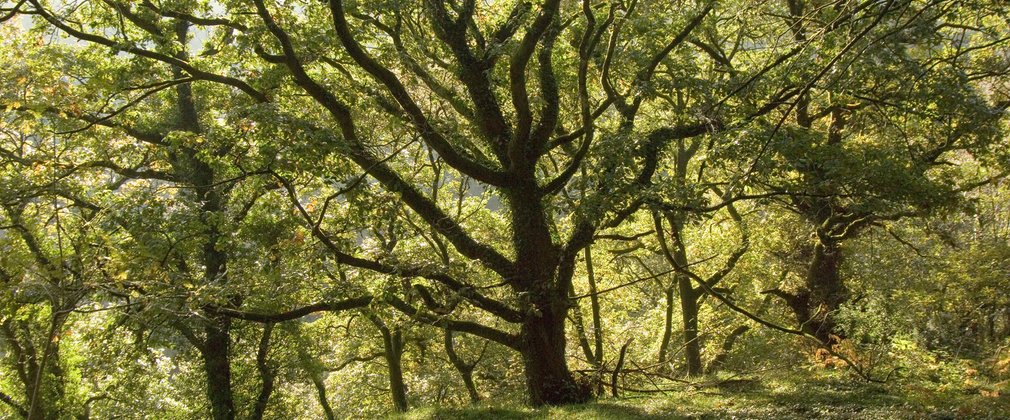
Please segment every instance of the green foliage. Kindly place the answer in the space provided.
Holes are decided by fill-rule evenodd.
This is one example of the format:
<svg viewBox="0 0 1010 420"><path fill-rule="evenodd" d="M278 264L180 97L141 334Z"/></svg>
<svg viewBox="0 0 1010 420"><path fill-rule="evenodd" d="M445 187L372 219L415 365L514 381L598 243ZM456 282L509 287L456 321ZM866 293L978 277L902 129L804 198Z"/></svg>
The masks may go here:
<svg viewBox="0 0 1010 420"><path fill-rule="evenodd" d="M1010 258L1007 177L1010 164L1007 6L997 1L563 1L238 1L82 2L0 1L0 340L0 417L41 418L276 418L377 417L391 413L396 365L402 368L409 418L901 417L1010 415L1004 403L1010 377ZM690 378L684 315L696 310L703 375ZM584 405L545 408L523 406L584 401L588 390L625 395ZM834 342L814 343L813 324L829 325ZM472 407L463 377L472 378L481 403ZM450 329L459 363L444 347Z"/></svg>

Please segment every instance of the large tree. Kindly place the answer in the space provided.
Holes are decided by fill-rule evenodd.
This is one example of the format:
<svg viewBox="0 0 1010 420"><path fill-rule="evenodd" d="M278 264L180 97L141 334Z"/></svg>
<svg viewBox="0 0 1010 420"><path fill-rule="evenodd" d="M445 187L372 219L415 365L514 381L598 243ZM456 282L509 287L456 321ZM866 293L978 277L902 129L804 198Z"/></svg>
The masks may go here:
<svg viewBox="0 0 1010 420"><path fill-rule="evenodd" d="M115 83L124 95L111 97L109 107L79 111L73 101L45 111L86 120L88 127L105 126L147 142L164 142L168 155L162 170L192 191L200 241L189 256L200 268L183 270L221 288L213 300L198 308L204 335L179 330L204 353L208 393L217 417L229 418L235 410L227 389L230 317L273 323L312 313L385 303L418 321L492 340L521 354L530 401L536 405L586 401L590 390L577 385L567 364L565 329L577 259L603 230L617 227L646 208L678 212L716 210L752 194L753 162L763 162L768 144L752 148L720 147L729 139L755 144L747 125L783 107L787 116L806 108L829 73L863 52L854 46L870 42L869 35L919 20L900 11L921 2L841 1L805 12L788 4L728 5L712 2L531 2L423 1L353 2L114 1L73 3L26 0L4 2L1 18L33 16L39 35L55 34L59 48L88 50L102 64L100 51L111 51L119 79ZM224 178L211 163L235 150L253 150L277 160L258 170L278 186L339 270L349 269L354 278L395 278L404 282L339 302L332 299L272 315L242 311L242 294L234 291L221 215L225 213ZM689 139L708 142L707 151L733 150L721 165L745 168L717 183L714 203L677 201L678 186L658 185L664 171L687 164L665 164L669 150ZM452 207L446 186L458 187L457 204L470 192L491 199L478 221ZM428 239L432 246L405 250L389 233L407 231ZM820 27L784 41L780 32L807 26L809 20ZM152 173L147 163L126 170L133 179ZM171 105L142 107L146 101L165 100L164 90L172 88ZM149 139L135 127L165 128ZM347 227L330 212L358 218ZM216 136L207 129L235 129L235 135ZM95 104L86 89L77 89L84 103ZM816 191L800 196L835 196L835 191ZM701 294L683 279L691 294L689 302ZM201 118L201 106L218 110ZM389 224L388 231L365 227Z"/></svg>

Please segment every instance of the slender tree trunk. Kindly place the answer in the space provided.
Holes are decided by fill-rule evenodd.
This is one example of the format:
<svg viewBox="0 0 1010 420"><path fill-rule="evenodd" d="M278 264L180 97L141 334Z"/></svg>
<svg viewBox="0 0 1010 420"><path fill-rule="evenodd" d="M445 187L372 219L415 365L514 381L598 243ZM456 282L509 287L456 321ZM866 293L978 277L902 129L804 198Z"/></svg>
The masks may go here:
<svg viewBox="0 0 1010 420"><path fill-rule="evenodd" d="M661 340L658 358L658 362L664 364L668 362L668 352L672 338L673 318L674 315L675 295L674 287L672 285L664 289L666 309L665 311L663 335Z"/></svg>
<svg viewBox="0 0 1010 420"><path fill-rule="evenodd" d="M591 247L587 247L584 251L592 317L592 326L594 341L593 347L589 344L580 307L578 301L572 302L573 318L579 342L587 361L596 369L594 382L597 383L596 395L603 394L604 381L602 380L603 358L603 336L601 311L592 256ZM575 295L574 284L570 288L570 294Z"/></svg>
<svg viewBox="0 0 1010 420"><path fill-rule="evenodd" d="M260 374L261 382L261 390L256 400L252 417L251 418L255 420L259 420L263 418L271 395L274 389L275 371L268 363L267 359L273 327L273 323L268 323L264 325L264 329L257 353L257 368Z"/></svg>
<svg viewBox="0 0 1010 420"><path fill-rule="evenodd" d="M688 376L697 376L703 374L703 367L701 363L701 346L699 340L699 330L698 321L700 290L695 289L690 278L683 274L678 273L674 276L679 294L683 327L683 341L685 352L685 362ZM667 212L666 217L670 224L670 236L673 240L672 250L664 237L662 224L658 213L654 213L654 222L664 255L670 264L676 267L686 268L689 264L686 247L682 240L684 225L683 217ZM664 334L664 340L669 340L668 336L671 326L672 306L669 302L672 298L672 285L667 290L667 297L668 301L666 325L667 330Z"/></svg>
<svg viewBox="0 0 1010 420"><path fill-rule="evenodd" d="M573 301L572 316L577 338L579 345L582 350L587 362L593 364L596 360L591 344L590 344L587 336L583 317L579 303ZM570 290L570 294L574 296L576 292L575 292L574 285Z"/></svg>
<svg viewBox="0 0 1010 420"><path fill-rule="evenodd" d="M310 378L317 391L317 396L327 420L335 420L335 415L329 403L325 384L321 375L314 373L310 373Z"/></svg>
<svg viewBox="0 0 1010 420"><path fill-rule="evenodd" d="M457 369L463 381L469 396L471 403L475 404L480 401L480 397L473 380L473 372L476 365L479 361L480 357L473 363L468 363L464 361L460 355L456 352L454 343L452 330L445 328L444 335L444 346L448 357L453 366Z"/></svg>
<svg viewBox="0 0 1010 420"><path fill-rule="evenodd" d="M473 378L473 370L468 370L466 371L460 371L463 381L468 393L471 403L475 404L479 403L480 399L479 393L477 391Z"/></svg>
<svg viewBox="0 0 1010 420"><path fill-rule="evenodd" d="M737 327L725 338L719 354L715 357L706 370L710 374L719 371L725 364L730 354L732 349L736 343L744 334L750 330L750 326L742 325ZM760 317L764 315L772 301L772 297L776 293L770 292L761 292L765 295L755 314ZM786 278L789 272L786 270L781 273L779 283L781 284Z"/></svg>
<svg viewBox="0 0 1010 420"><path fill-rule="evenodd" d="M619 393L618 380L624 364L628 348L632 342L632 338L629 338L621 348L619 352L619 356L611 377L611 381L612 397L619 397Z"/></svg>
<svg viewBox="0 0 1010 420"><path fill-rule="evenodd" d="M599 300L598 291L592 257L591 246L588 246L585 251L587 277L590 289L593 320L593 325L595 345L594 362L597 372L601 377L604 366L603 329L601 313L601 306ZM602 380L597 380L597 387L596 392L598 396L604 392L604 385Z"/></svg>
<svg viewBox="0 0 1010 420"><path fill-rule="evenodd" d="M317 359L307 353L303 346L303 343L300 341L295 343L298 347L298 356L300 364L305 371L316 390L318 400L327 420L335 420L335 415L329 403L327 393L322 367Z"/></svg>
<svg viewBox="0 0 1010 420"><path fill-rule="evenodd" d="M595 349L594 354L595 358L593 361L598 369L603 365L603 336L601 311L601 307L597 290L596 280L592 257L591 246L585 248L585 257L587 276L589 287L592 317L593 323L593 330Z"/></svg>
<svg viewBox="0 0 1010 420"><path fill-rule="evenodd" d="M44 344L38 348L31 342L32 334L26 323L22 324L24 340L22 344L11 341L13 353L18 359L28 357L21 369L28 367L25 385L28 406L27 419L41 419L58 418L65 414L60 406L65 398L65 378L60 361L60 345L57 339L70 311L55 306L51 306L53 312ZM40 347L43 354L37 354ZM16 341L17 335L11 336Z"/></svg>
<svg viewBox="0 0 1010 420"><path fill-rule="evenodd" d="M397 328L391 330L377 315L370 315L369 318L374 325L379 329L383 339L384 357L387 363L387 368L391 397L395 411L402 413L408 411L408 404L406 394L406 388L403 377L402 365L403 343L401 331Z"/></svg>
<svg viewBox="0 0 1010 420"><path fill-rule="evenodd" d="M678 284L684 329L684 335L685 357L687 372L688 376L698 376L704 373L701 360L701 346L699 340L698 313L698 299L700 295L693 287L690 279L683 275L679 275Z"/></svg>

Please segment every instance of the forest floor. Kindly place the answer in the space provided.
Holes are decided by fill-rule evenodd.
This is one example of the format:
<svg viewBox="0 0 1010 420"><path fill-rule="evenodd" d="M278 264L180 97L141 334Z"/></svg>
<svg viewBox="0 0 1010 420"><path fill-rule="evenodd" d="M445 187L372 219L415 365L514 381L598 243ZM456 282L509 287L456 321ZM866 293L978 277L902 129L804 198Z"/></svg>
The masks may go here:
<svg viewBox="0 0 1010 420"><path fill-rule="evenodd" d="M881 384L863 382L836 371L797 371L783 374L756 376L752 378L717 379L711 378L665 394L629 394L620 398L602 398L592 403L574 406L536 409L519 406L482 405L460 408L421 408L395 418L403 420L440 419L730 419L1010 419L1010 395L988 392L985 387L939 386L935 383L919 384L897 381Z"/></svg>

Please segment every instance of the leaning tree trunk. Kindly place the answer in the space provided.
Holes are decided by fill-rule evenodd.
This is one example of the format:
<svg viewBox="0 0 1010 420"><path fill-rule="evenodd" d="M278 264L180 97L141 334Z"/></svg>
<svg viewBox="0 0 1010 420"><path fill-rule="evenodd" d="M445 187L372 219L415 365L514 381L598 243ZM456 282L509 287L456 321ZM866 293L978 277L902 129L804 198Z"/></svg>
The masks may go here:
<svg viewBox="0 0 1010 420"><path fill-rule="evenodd" d="M260 375L261 385L260 392L255 402L253 412L250 418L253 420L263 420L269 401L271 395L274 389L276 376L276 369L270 365L267 359L270 347L270 341L274 324L268 322L264 327L256 357L257 369Z"/></svg>
<svg viewBox="0 0 1010 420"><path fill-rule="evenodd" d="M675 289L673 285L669 285L664 289L665 303L665 310L663 334L660 342L660 346L658 354L658 362L664 364L668 364L668 355L673 333L673 323L675 299Z"/></svg>
<svg viewBox="0 0 1010 420"><path fill-rule="evenodd" d="M725 339L722 344L720 353L713 359L706 370L706 373L713 374L719 371L725 364L730 355L733 347L739 338L751 328L745 324L734 329Z"/></svg>

